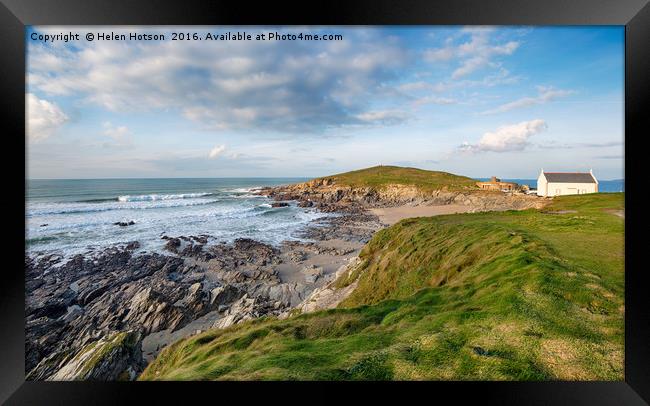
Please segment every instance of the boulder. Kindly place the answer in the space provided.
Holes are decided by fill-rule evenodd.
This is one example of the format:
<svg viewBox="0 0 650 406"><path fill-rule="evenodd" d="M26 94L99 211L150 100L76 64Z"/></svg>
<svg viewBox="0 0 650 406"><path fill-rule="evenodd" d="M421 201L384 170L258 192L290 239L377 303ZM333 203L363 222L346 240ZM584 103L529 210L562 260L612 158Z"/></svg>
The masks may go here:
<svg viewBox="0 0 650 406"><path fill-rule="evenodd" d="M64 322L69 323L75 319L83 314L83 310L80 306L76 305L72 305L67 308L67 313L61 317Z"/></svg>
<svg viewBox="0 0 650 406"><path fill-rule="evenodd" d="M129 242L126 246L126 249L131 251L140 248L141 245L140 244L138 241L131 241L133 242Z"/></svg>
<svg viewBox="0 0 650 406"><path fill-rule="evenodd" d="M34 318L46 317L52 319L57 319L62 316L66 314L67 310L67 305L63 302L58 300L46 304L43 306L34 310L31 314Z"/></svg>
<svg viewBox="0 0 650 406"><path fill-rule="evenodd" d="M236 287L232 285L226 285L217 287L211 290L209 295L210 307L214 309L219 307L233 302L239 299L243 294L241 290Z"/></svg>
<svg viewBox="0 0 650 406"><path fill-rule="evenodd" d="M135 222L131 220L132 221L124 222L116 222L112 224L117 225L119 226L122 227L133 225L135 224Z"/></svg>
<svg viewBox="0 0 650 406"><path fill-rule="evenodd" d="M165 329L176 330L185 319L185 315L183 309L176 306L170 306L169 302L157 292L148 287L140 291L133 297L128 305L126 314L123 318L123 323L130 323L130 325L139 326L145 334ZM185 298L186 301L191 301L192 289Z"/></svg>
<svg viewBox="0 0 650 406"><path fill-rule="evenodd" d="M294 262L301 262L307 259L307 255L306 253L302 251L294 250L295 251L290 251L288 255L289 259Z"/></svg>
<svg viewBox="0 0 650 406"><path fill-rule="evenodd" d="M257 309L264 306L259 299L255 297L250 297L246 293L226 311L223 317L214 322L212 328L226 328L232 325L258 317L266 312L261 312Z"/></svg>
<svg viewBox="0 0 650 406"><path fill-rule="evenodd" d="M317 267L313 264L312 266L304 268L300 271L304 274L305 278L306 283L315 283L323 274L323 270L321 267Z"/></svg>
<svg viewBox="0 0 650 406"><path fill-rule="evenodd" d="M85 380L115 381L120 380L134 380L144 367L141 346L142 337L139 332L131 330L123 332L116 332L109 334L104 337L85 346L80 350L52 376L47 380L62 381Z"/></svg>
<svg viewBox="0 0 650 406"><path fill-rule="evenodd" d="M83 292L79 296L79 303L84 306L88 304L106 292L111 286L107 284L101 286L95 287L91 287Z"/></svg>
<svg viewBox="0 0 650 406"><path fill-rule="evenodd" d="M191 236L191 237L194 241L204 245L207 244L208 240L206 235L201 235L197 236Z"/></svg>
<svg viewBox="0 0 650 406"><path fill-rule="evenodd" d="M165 245L165 249L172 252L177 252L178 246L179 248L181 244L181 240L178 238L167 238L167 242Z"/></svg>

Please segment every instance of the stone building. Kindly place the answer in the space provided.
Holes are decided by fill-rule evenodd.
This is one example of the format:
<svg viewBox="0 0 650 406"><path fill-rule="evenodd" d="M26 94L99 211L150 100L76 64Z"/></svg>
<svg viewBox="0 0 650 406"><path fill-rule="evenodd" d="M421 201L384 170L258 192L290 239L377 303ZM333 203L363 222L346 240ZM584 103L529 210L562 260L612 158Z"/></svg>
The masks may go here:
<svg viewBox="0 0 650 406"><path fill-rule="evenodd" d="M476 183L478 187L484 190L510 191L516 190L518 186L518 183L508 182L504 182L500 179L493 175L489 181L479 182Z"/></svg>

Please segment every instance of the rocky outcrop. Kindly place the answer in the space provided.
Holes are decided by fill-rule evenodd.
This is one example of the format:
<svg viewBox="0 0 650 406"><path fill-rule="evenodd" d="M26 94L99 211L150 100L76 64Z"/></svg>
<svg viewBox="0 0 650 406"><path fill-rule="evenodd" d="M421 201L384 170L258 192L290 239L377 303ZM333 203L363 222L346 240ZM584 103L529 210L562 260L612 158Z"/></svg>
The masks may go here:
<svg viewBox="0 0 650 406"><path fill-rule="evenodd" d="M116 222L112 224L117 225L123 227L124 227L132 225L136 224L135 223L135 222L131 220L132 221L124 222Z"/></svg>
<svg viewBox="0 0 650 406"><path fill-rule="evenodd" d="M458 204L470 206L477 211L540 208L546 204L546 200L530 195L474 190L453 191L445 190L425 191L415 186L394 184L378 188L370 187L354 187L343 185L337 185L334 179L324 178L298 184L262 189L258 192L279 201L296 200L301 207L316 207L323 211L354 211L360 208L377 207L388 207L406 204L419 205L435 205Z"/></svg>
<svg viewBox="0 0 650 406"><path fill-rule="evenodd" d="M111 334L83 347L77 354L68 361L54 374L47 380L62 380L66 381L77 380L99 380L103 381L126 380L132 380L140 374L145 366L141 354L141 343L142 337L140 333L135 331L125 331Z"/></svg>
<svg viewBox="0 0 650 406"><path fill-rule="evenodd" d="M323 276L323 269L314 265L312 265L304 268L300 271L304 274L305 280L309 283L314 283L319 278Z"/></svg>
<svg viewBox="0 0 650 406"><path fill-rule="evenodd" d="M343 213L339 213L336 217L330 217L314 221L314 227L310 227L303 230L299 235L304 238L320 241L326 240L337 239L352 242L365 243L369 241L377 230L383 227L377 216L369 213L361 207L352 207L348 206ZM338 255L345 255L347 252L336 251L331 253Z"/></svg>
<svg viewBox="0 0 650 406"><path fill-rule="evenodd" d="M286 318L291 314L296 312L303 313L307 313L322 310L335 308L346 298L350 295L357 285L357 281L354 281L346 286L342 287L335 286L337 279L360 265L360 261L357 256L348 264L340 267L338 271L333 275L329 275L329 283L321 287L314 289L307 298L293 309L280 315L280 318Z"/></svg>
<svg viewBox="0 0 650 406"><path fill-rule="evenodd" d="M124 343L138 342L148 335L165 330L172 332L209 313L216 313L224 326L253 317L277 314L300 302L314 288L305 284L283 283L272 266L281 262L278 249L250 239L239 239L231 244L208 245L206 237L166 237L171 255L152 253L135 255L134 251L139 245L135 243L109 248L93 255L78 255L65 261L62 257L49 255L26 257L26 367L29 379L113 379L124 371L121 364L128 363L137 374L140 361L124 348L110 353L104 362L96 363L98 351L113 342L113 338L124 332L133 332Z"/></svg>
<svg viewBox="0 0 650 406"><path fill-rule="evenodd" d="M262 300L258 297L250 297L246 294L236 302L225 312L224 316L213 324L212 328L226 328L232 325L263 316L273 312L279 310L279 306L276 304L271 304L267 301Z"/></svg>

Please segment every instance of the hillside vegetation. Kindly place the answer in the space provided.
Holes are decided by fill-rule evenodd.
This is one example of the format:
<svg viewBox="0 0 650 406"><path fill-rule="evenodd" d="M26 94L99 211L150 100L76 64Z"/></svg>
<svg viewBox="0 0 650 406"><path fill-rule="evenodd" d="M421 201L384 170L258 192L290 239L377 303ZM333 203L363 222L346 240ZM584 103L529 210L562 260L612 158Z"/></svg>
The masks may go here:
<svg viewBox="0 0 650 406"><path fill-rule="evenodd" d="M476 188L476 181L470 178L445 172L422 170L422 169L391 166L377 166L334 175L323 178L317 180L332 179L336 185L355 187L370 187L379 188L390 185L408 185L415 186L425 191L438 190L451 190L472 189Z"/></svg>
<svg viewBox="0 0 650 406"><path fill-rule="evenodd" d="M184 380L234 379L239 380L412 380L622 380L624 347L624 246L623 193L559 197L541 211L535 210L462 214L404 220L376 234L362 251L360 264L335 282L342 287L358 279L356 290L336 309L294 316L283 320L262 318L221 330L212 330L177 342L163 350L139 379Z"/></svg>

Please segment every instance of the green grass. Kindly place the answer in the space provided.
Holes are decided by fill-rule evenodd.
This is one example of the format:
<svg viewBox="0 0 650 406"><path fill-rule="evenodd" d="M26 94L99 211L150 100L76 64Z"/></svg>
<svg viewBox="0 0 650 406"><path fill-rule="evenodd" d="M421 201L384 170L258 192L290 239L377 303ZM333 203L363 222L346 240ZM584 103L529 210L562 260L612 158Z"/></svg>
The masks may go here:
<svg viewBox="0 0 650 406"><path fill-rule="evenodd" d="M477 189L476 181L470 178L443 172L393 166L377 166L373 167L330 176L318 179L333 179L336 185L355 187L366 187L381 188L390 185L405 185L414 186L424 191L445 190Z"/></svg>
<svg viewBox="0 0 650 406"><path fill-rule="evenodd" d="M163 350L156 360L145 370L140 379L187 380L233 379L238 380L441 380L623 380L624 313L624 221L610 211L623 209L623 193L559 197L542 211L532 210L451 215L404 220L376 234L361 253L362 264L336 282L341 287L358 278L356 290L336 309L294 316L284 320L264 318L219 330L212 330L180 341Z"/></svg>

